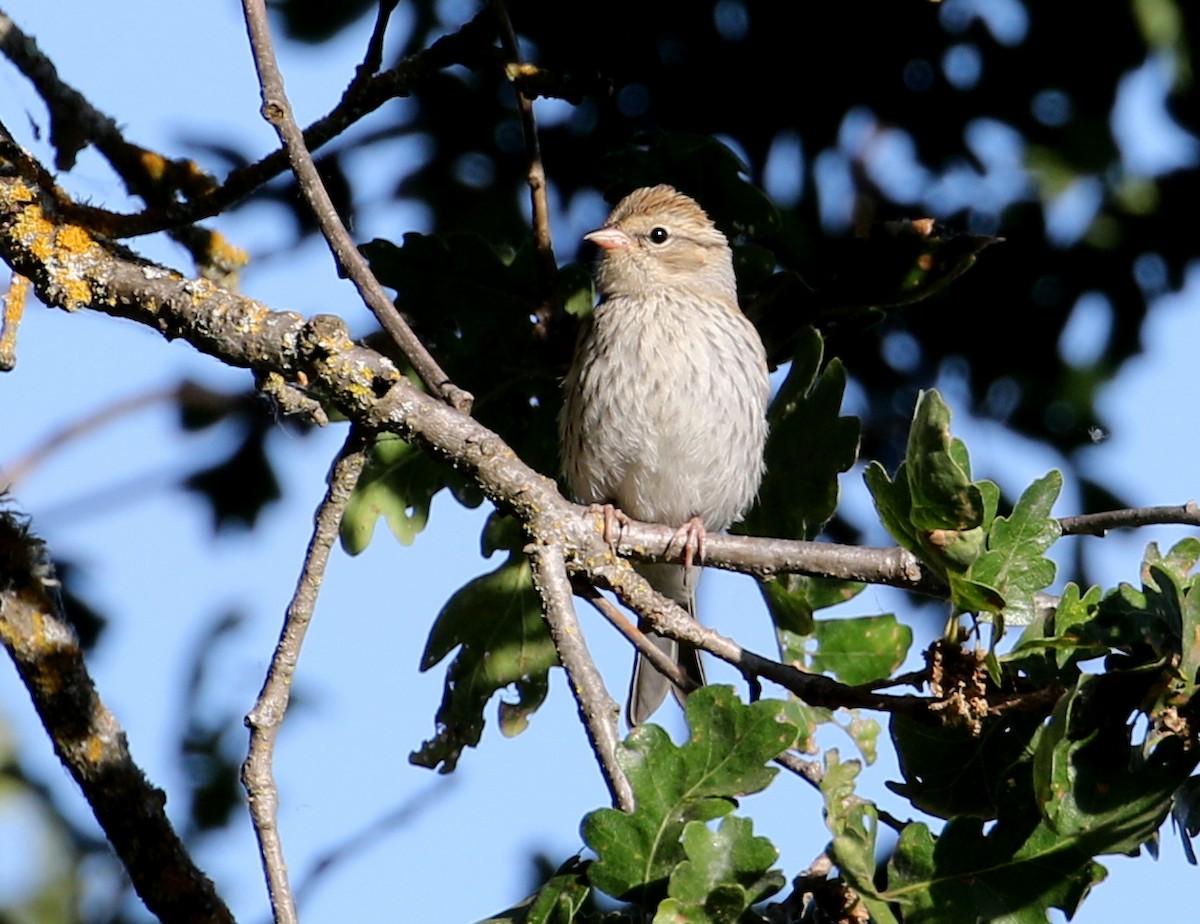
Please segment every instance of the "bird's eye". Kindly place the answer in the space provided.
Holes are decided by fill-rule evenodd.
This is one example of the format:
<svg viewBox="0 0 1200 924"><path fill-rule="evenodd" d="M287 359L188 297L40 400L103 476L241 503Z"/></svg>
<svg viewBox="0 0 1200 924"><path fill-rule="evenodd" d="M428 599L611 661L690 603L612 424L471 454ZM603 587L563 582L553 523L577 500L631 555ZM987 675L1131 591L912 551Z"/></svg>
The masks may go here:
<svg viewBox="0 0 1200 924"><path fill-rule="evenodd" d="M649 234L649 239L656 244L663 244L669 237L669 232L664 228L662 226L653 228Z"/></svg>

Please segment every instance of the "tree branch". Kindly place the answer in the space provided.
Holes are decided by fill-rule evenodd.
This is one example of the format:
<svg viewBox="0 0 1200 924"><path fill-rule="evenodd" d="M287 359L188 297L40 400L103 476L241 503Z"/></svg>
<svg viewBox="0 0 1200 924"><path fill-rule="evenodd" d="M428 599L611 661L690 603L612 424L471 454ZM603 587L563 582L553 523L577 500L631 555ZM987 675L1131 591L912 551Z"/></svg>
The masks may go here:
<svg viewBox="0 0 1200 924"><path fill-rule="evenodd" d="M930 700L909 696L888 696L849 686L760 657L688 618L678 606L667 605L604 540L602 518L591 510L565 501L553 481L527 467L500 437L476 421L412 387L383 355L352 342L341 319L321 314L307 321L292 313L278 313L202 280L188 280L93 237L55 213L55 199L20 178L0 176L0 253L18 271L30 278L45 303L75 309L86 307L148 325L170 338L180 337L229 365L248 367L297 383L365 429L392 432L418 445L475 480L490 500L519 517L535 540L562 549L569 570L611 588L662 633L704 649L739 667L747 677L762 676L782 685L813 705L857 707L909 714L925 714ZM937 593L938 582L915 557L900 549L875 549L714 534L707 543L708 563L761 576L788 572L882 583L924 593ZM618 552L645 560L676 561L676 555L664 555L674 531L668 526L631 523L619 540Z"/></svg>
<svg viewBox="0 0 1200 924"><path fill-rule="evenodd" d="M574 608L562 547L557 545L535 545L530 556L534 581L543 602L543 611L593 749L600 764L615 807L626 812L634 811L634 799L631 787L616 759L619 707L609 694L587 648Z"/></svg>
<svg viewBox="0 0 1200 924"><path fill-rule="evenodd" d="M0 316L0 372L7 372L15 368L17 332L24 312L29 283L24 277L14 273L10 280L9 287L3 298L3 310Z"/></svg>
<svg viewBox="0 0 1200 924"><path fill-rule="evenodd" d="M1183 504L1175 506L1158 506L1125 509L1064 517L1059 520L1064 535L1093 535L1103 537L1109 529L1134 528L1150 525L1177 525L1200 526L1200 506L1192 499Z"/></svg>
<svg viewBox="0 0 1200 924"><path fill-rule="evenodd" d="M91 141L104 153L132 192L157 183L163 192L142 212L123 214L72 202L72 218L109 237L124 238L168 231L220 214L289 168L286 148L281 147L258 161L230 172L221 184L189 160L171 160L124 141L115 121L95 108L77 90L62 81L52 63L9 17L0 12L0 51L32 82L51 114L51 141L58 149L58 168L69 169L78 151ZM490 58L491 13L485 10L455 32L445 36L388 71L376 74L380 43L373 34L364 62L335 107L305 130L304 139L309 151L318 149L388 101L408 96L419 79L453 64L476 65L481 56ZM160 167L158 176L145 172L148 163ZM221 247L201 246L201 253L220 252ZM175 193L182 193L186 201L177 201ZM216 233L195 229L209 236Z"/></svg>
<svg viewBox="0 0 1200 924"><path fill-rule="evenodd" d="M193 195L216 186L215 180L189 160L171 160L126 140L115 120L97 109L79 92L61 80L54 65L41 51L34 40L22 32L8 16L0 11L0 49L31 82L47 106L51 122L50 140L56 151L56 167L63 171L71 169L79 152L90 143L107 160L130 193L140 197L151 207L165 208L176 202L177 193ZM248 260L248 254L231 244L218 232L199 227L177 226L169 233L187 249L203 275L219 280L230 280Z"/></svg>
<svg viewBox="0 0 1200 924"><path fill-rule="evenodd" d="M81 789L107 839L125 867L136 891L150 912L161 920L191 924L232 924L234 919L203 872L195 865L164 812L166 795L147 780L130 754L123 729L101 699L87 670L76 636L60 611L53 569L42 545L10 511L0 511L0 640L13 661L61 761Z"/></svg>
<svg viewBox="0 0 1200 924"><path fill-rule="evenodd" d="M365 440L358 429L353 427L328 477L328 491L316 513L314 529L294 595L288 607L280 637L265 681L257 701L245 720L250 732L249 752L242 771L242 782L248 796L250 813L258 840L275 921L279 924L295 924L297 917L276 822L278 799L272 768L275 742L288 705L293 678L306 632L311 621L332 545L336 541L343 512L365 464Z"/></svg>
<svg viewBox="0 0 1200 924"><path fill-rule="evenodd" d="M499 28L501 44L508 61L505 68L506 76L513 82L528 160L526 180L530 190L532 223L537 259L539 290L539 316L544 321L549 317L555 306L558 268L551 237L546 173L542 161L532 98L527 97L516 80L529 67L522 62L518 40L504 0L491 0L491 6Z"/></svg>
<svg viewBox="0 0 1200 924"><path fill-rule="evenodd" d="M292 114L274 52L263 0L243 0L243 8L262 93L264 118L275 128L287 150L291 166L312 213L320 228L341 271L348 275L362 298L379 322L401 349L431 393L439 395L458 410L469 411L472 399L470 394L454 385L399 314L358 250L341 220L327 192Z"/></svg>
<svg viewBox="0 0 1200 924"><path fill-rule="evenodd" d="M682 607L658 593L623 558L609 561L591 563L585 570L593 580L617 593L624 603L649 622L654 631L704 650L739 669L747 679L763 677L787 689L809 705L830 708L862 708L920 717L928 714L929 708L936 700L927 697L881 694L866 688L849 686L822 674L811 674L751 652L730 639L694 620Z"/></svg>

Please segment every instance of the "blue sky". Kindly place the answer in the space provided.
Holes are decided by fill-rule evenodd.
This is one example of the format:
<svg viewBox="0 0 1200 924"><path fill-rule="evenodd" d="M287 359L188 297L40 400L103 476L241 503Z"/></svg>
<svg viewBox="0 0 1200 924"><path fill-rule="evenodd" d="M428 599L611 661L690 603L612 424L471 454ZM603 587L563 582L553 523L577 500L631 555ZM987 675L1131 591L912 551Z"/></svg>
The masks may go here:
<svg viewBox="0 0 1200 924"><path fill-rule="evenodd" d="M298 674L299 707L289 716L277 755L282 835L295 882L322 854L399 806L419 806L408 820L320 880L301 908L303 920L478 920L524 897L533 850L562 860L580 848L578 820L607 797L559 671L548 700L521 737L503 740L490 722L481 745L449 779L408 765L407 754L432 732L442 673L415 670L431 619L452 590L494 564L480 559L476 537L486 511L467 511L439 496L427 530L412 547L398 547L382 527L363 556L335 554ZM169 476L220 455L229 433L179 434L168 409L158 406L72 445L18 487L15 499L57 554L83 565L91 598L114 619L91 665L100 691L126 727L134 757L169 795L180 788L176 754L185 672L207 625L233 608L246 618L217 654L209 698L240 717L256 696L303 554L326 469L343 436L337 428L302 439L280 431L272 436L286 495L252 534L214 539L201 504L168 486ZM4 8L56 63L62 76L122 124L127 138L167 154L187 155L189 141L227 142L266 152L275 136L259 116L257 87L237 4L187 5L69 0L16 0ZM249 377L129 323L31 307L21 329L17 371L0 378L0 466L58 427L124 397L168 386L184 375L230 391L248 386ZM1195 496L1200 413L1194 400L1195 344L1200 343L1200 269L1193 265L1185 295L1169 297L1145 329L1145 350L1101 399L1109 436L1089 452L1091 469L1137 504L1178 503ZM274 206L262 204L221 219L215 226L257 257L243 276L242 291L277 309L339 313L360 333L371 326L350 285L337 279L326 250L315 242L283 257L292 225ZM1112 876L1075 919L1087 924L1169 916L1194 885L1177 843L1166 837L1160 862L1107 858ZM746 811L783 852L779 865L791 876L806 866L827 843L816 794L799 780L786 779L746 802ZM278 48L289 94L302 122L332 107L358 60L370 25L363 22L320 50ZM941 380L980 477L992 477L1013 493L1058 462L1047 450L1023 445L993 425L967 420L949 371ZM204 843L197 857L244 922L264 921L268 908L249 822L241 815L230 830ZM54 783L65 811L83 821L89 812L56 763L11 668L0 667L0 722L41 777ZM713 573L702 590L701 609L716 627L762 653L774 648L768 620L749 578ZM0 800L0 900L20 893L39 855L26 844L37 828L24 807ZM1082 542L1109 580L1136 580L1140 551L1151 538L1172 544L1184 531L1164 529ZM44 110L20 76L4 63L0 68L0 117L45 159L46 147L33 142L24 113L44 127ZM624 693L630 654L597 617L583 611L583 627L614 693ZM87 152L63 182L74 194L114 208L124 207L107 166ZM363 210L355 233L363 240L423 229L421 213L379 206ZM388 163L352 163L364 199L391 186L415 151L397 142ZM569 250L603 208L596 200L556 213L555 237ZM871 588L847 608L847 613L907 612L901 594ZM864 791L904 818L907 806L881 787L894 774L885 759L865 774ZM185 254L165 240L134 241L145 255L187 270ZM848 510L869 515L862 484L852 473L844 481ZM128 48L133 35L137 52L96 57L94 48ZM1078 510L1069 488L1056 513ZM822 743L850 752L850 743L830 735ZM713 680L734 683L734 676L715 665Z"/></svg>

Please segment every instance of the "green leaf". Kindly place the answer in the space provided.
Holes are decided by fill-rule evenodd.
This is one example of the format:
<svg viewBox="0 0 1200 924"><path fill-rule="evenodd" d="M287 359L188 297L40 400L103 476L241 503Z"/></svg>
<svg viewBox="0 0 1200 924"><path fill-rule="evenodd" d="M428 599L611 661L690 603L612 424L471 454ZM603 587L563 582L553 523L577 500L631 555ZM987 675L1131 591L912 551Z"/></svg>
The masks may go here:
<svg viewBox="0 0 1200 924"><path fill-rule="evenodd" d="M1066 585L1049 622L1034 620L1025 630L1012 650L1001 661L1018 666L1032 676L1040 672L1032 659L1037 653L1053 651L1054 655L1054 666L1059 672L1069 663L1087 660L1107 654L1110 650L1108 646L1097 641L1099 634L1090 630L1090 624L1099 611L1101 589L1093 585L1082 597L1078 585L1072 582Z"/></svg>
<svg viewBox="0 0 1200 924"><path fill-rule="evenodd" d="M949 821L938 838L923 823L907 823L883 871L876 870L878 812L873 804L853 796L853 788L844 784L822 789L825 793L827 822L834 837L829 849L847 884L859 895L875 922L938 924L965 921L1010 922L1014 924L1044 924L1052 906L1072 914L1090 887L1104 877L1104 871L1089 855L1061 843L1045 825L1025 814L1016 819L1001 819L985 835L982 820L962 814Z"/></svg>
<svg viewBox="0 0 1200 924"><path fill-rule="evenodd" d="M899 546L921 557L922 547L912 523L912 499L909 487L908 464L901 462L893 480L879 462L873 460L864 471L864 480L870 492L882 524Z"/></svg>
<svg viewBox="0 0 1200 924"><path fill-rule="evenodd" d="M1130 716L1157 681L1153 673L1117 670L1104 675L1080 677L1074 689L1058 703L1051 721L1039 739L1034 762L1034 784L1044 819L1057 836L1093 853L1135 854L1142 843L1155 834L1171 808L1173 795L1195 768L1198 758L1192 746L1175 735L1160 740L1149 756L1133 742Z"/></svg>
<svg viewBox="0 0 1200 924"><path fill-rule="evenodd" d="M877 462L867 467L864 476L882 523L898 544L917 555L948 584L956 612L997 613L1004 607L1004 598L998 589L970 574L971 566L987 548L987 532L994 518L999 497L999 488L989 481L971 482L969 457L965 445L949 434L950 411L935 390L920 394L909 434L906 460L899 466L893 480Z"/></svg>
<svg viewBox="0 0 1200 924"><path fill-rule="evenodd" d="M621 900L636 900L651 907L664 896L673 871L688 858L682 839L687 822L710 820L727 815L736 807L735 797L765 789L778 770L765 764L794 743L798 729L783 720L784 705L774 700L742 705L731 687L710 685L688 696L685 709L692 737L682 746L675 746L664 731L656 725L644 725L634 730L618 749L617 756L634 792L637 807L631 814L604 808L586 815L582 827L584 840L599 857L588 870L590 883Z"/></svg>
<svg viewBox="0 0 1200 924"><path fill-rule="evenodd" d="M1106 875L1095 856L1135 852L1159 830L1175 794L1195 767L1198 757L1179 737L1162 738L1148 753L1131 738L1135 727L1128 719L1160 681L1156 670L1137 667L1083 678L1058 703L1049 722L1041 727L1034 717L1022 729L1000 726L991 730L993 755L970 757L946 739L948 732L908 727L906 734L929 736L928 746L901 742L902 754L921 754L922 766L912 767L927 795L940 789L954 815L936 839L923 824L907 824L883 874L868 862L875 846L874 809L854 801L843 776L826 788L826 807L835 836L832 851L853 890L909 922L975 921L1044 922L1052 907L1072 915L1089 889ZM982 810L994 803L996 822L985 832L982 819L967 814L974 799ZM969 777L1007 764L1009 769L986 786Z"/></svg>
<svg viewBox="0 0 1200 924"><path fill-rule="evenodd" d="M1147 547L1142 566L1142 586L1141 591L1124 582L1102 599L1097 616L1087 627L1089 640L1128 652L1157 659L1183 656L1185 620L1191 620L1196 603L1189 600L1200 583L1200 575L1188 575L1200 550L1200 543L1188 538L1177 545L1164 557L1154 543ZM1186 642L1190 652L1194 642L1194 628Z"/></svg>
<svg viewBox="0 0 1200 924"><path fill-rule="evenodd" d="M888 725L904 783L887 782L888 788L908 800L918 809L934 816L948 819L958 815L970 815L987 818L995 817L999 801L1012 780L1015 765L1030 758L1029 748L1043 721L1039 714L1010 712L1002 715L984 717L978 734L965 725L938 725L895 714Z"/></svg>
<svg viewBox="0 0 1200 924"><path fill-rule="evenodd" d="M807 667L810 671L831 674L844 683L854 685L889 677L904 661L912 642L912 629L898 621L893 614L822 620L816 623L812 635L817 647L807 658ZM794 663L798 658L791 657L789 652L785 659Z"/></svg>
<svg viewBox="0 0 1200 924"><path fill-rule="evenodd" d="M1062 534L1058 520L1050 516L1050 511L1061 490L1063 476L1056 469L1027 487L1009 517L998 517L993 520L987 538L987 551L972 564L969 575L978 582L997 589L1005 600L1004 617L1009 624L1027 625L1034 619L1034 593L1052 584L1056 571L1055 563L1044 557L1045 552Z"/></svg>
<svg viewBox="0 0 1200 924"><path fill-rule="evenodd" d="M699 821L688 822L683 831L682 844L686 858L671 873L668 889L669 898L661 904L654 920L672 924L681 914L686 921L701 912L706 915L695 919L734 924L751 905L772 895L785 885L783 874L770 868L778 858L778 851L768 839L753 836L751 820L735 817L726 817L715 832Z"/></svg>
<svg viewBox="0 0 1200 924"><path fill-rule="evenodd" d="M984 500L977 485L972 482L965 446L950 435L950 410L936 391L928 390L919 395L909 436L906 458L912 503L911 521L918 529L964 531L984 526Z"/></svg>
<svg viewBox="0 0 1200 924"><path fill-rule="evenodd" d="M837 725L851 740L868 766L873 764L877 757L877 745L882 729L878 721L872 717L863 718L859 710L838 710L834 715L833 724ZM838 715L846 715L850 720L844 724L837 721Z"/></svg>
<svg viewBox="0 0 1200 924"><path fill-rule="evenodd" d="M468 583L453 595L436 619L421 660L421 671L429 670L456 648L460 650L447 670L443 698L436 717L437 733L410 756L411 763L451 773L463 749L478 745L484 724L483 708L495 692L513 686L516 702L500 703L500 723L506 733L515 734L525 727L527 717L546 697L549 669L558 663L555 648L541 615L540 600L534 587L527 558L514 552L501 567Z"/></svg>
<svg viewBox="0 0 1200 924"><path fill-rule="evenodd" d="M862 767L857 761L842 762L836 749L827 752L825 772L820 785L825 802L825 821L833 839L828 850L849 885L856 890L870 914L873 924L899 924L899 920L886 903L877 899L873 889L859 888L858 883L871 883L875 872L876 841L878 832L878 810L874 804L855 795L854 782Z"/></svg>
<svg viewBox="0 0 1200 924"><path fill-rule="evenodd" d="M357 555L369 545L378 519L383 516L397 541L409 546L426 524L432 499L441 489L452 483L460 490L456 492L464 504L474 507L482 501L482 494L449 467L438 463L415 446L391 434L383 434L371 446L363 472L346 507L340 527L342 547L351 555Z"/></svg>
<svg viewBox="0 0 1200 924"><path fill-rule="evenodd" d="M838 476L856 462L861 426L858 418L839 415L846 383L845 371L838 360L832 359L818 376L824 348L820 334L811 329L802 334L788 375L769 409L769 436L765 454L767 472L756 503L737 531L750 534L802 539L814 539L836 510L839 493Z"/></svg>
<svg viewBox="0 0 1200 924"><path fill-rule="evenodd" d="M853 598L867 586L862 583L810 577L793 574L785 574L759 581L759 586L778 631L807 636L814 632L814 614L817 610L834 606Z"/></svg>

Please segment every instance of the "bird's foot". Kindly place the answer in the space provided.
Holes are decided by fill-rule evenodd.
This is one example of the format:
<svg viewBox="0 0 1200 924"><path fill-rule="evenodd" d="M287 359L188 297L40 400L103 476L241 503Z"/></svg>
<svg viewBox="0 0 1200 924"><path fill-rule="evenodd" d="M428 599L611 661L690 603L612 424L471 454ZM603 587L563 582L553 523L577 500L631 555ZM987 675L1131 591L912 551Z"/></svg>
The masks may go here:
<svg viewBox="0 0 1200 924"><path fill-rule="evenodd" d="M610 503L592 505L592 508L603 515L604 524L602 533L604 541L615 551L623 531L631 521L627 515Z"/></svg>
<svg viewBox="0 0 1200 924"><path fill-rule="evenodd" d="M667 546L668 553L676 543L680 543L683 568L690 568L693 563L699 564L703 563L706 552L706 529L699 517L694 516L676 530Z"/></svg>

